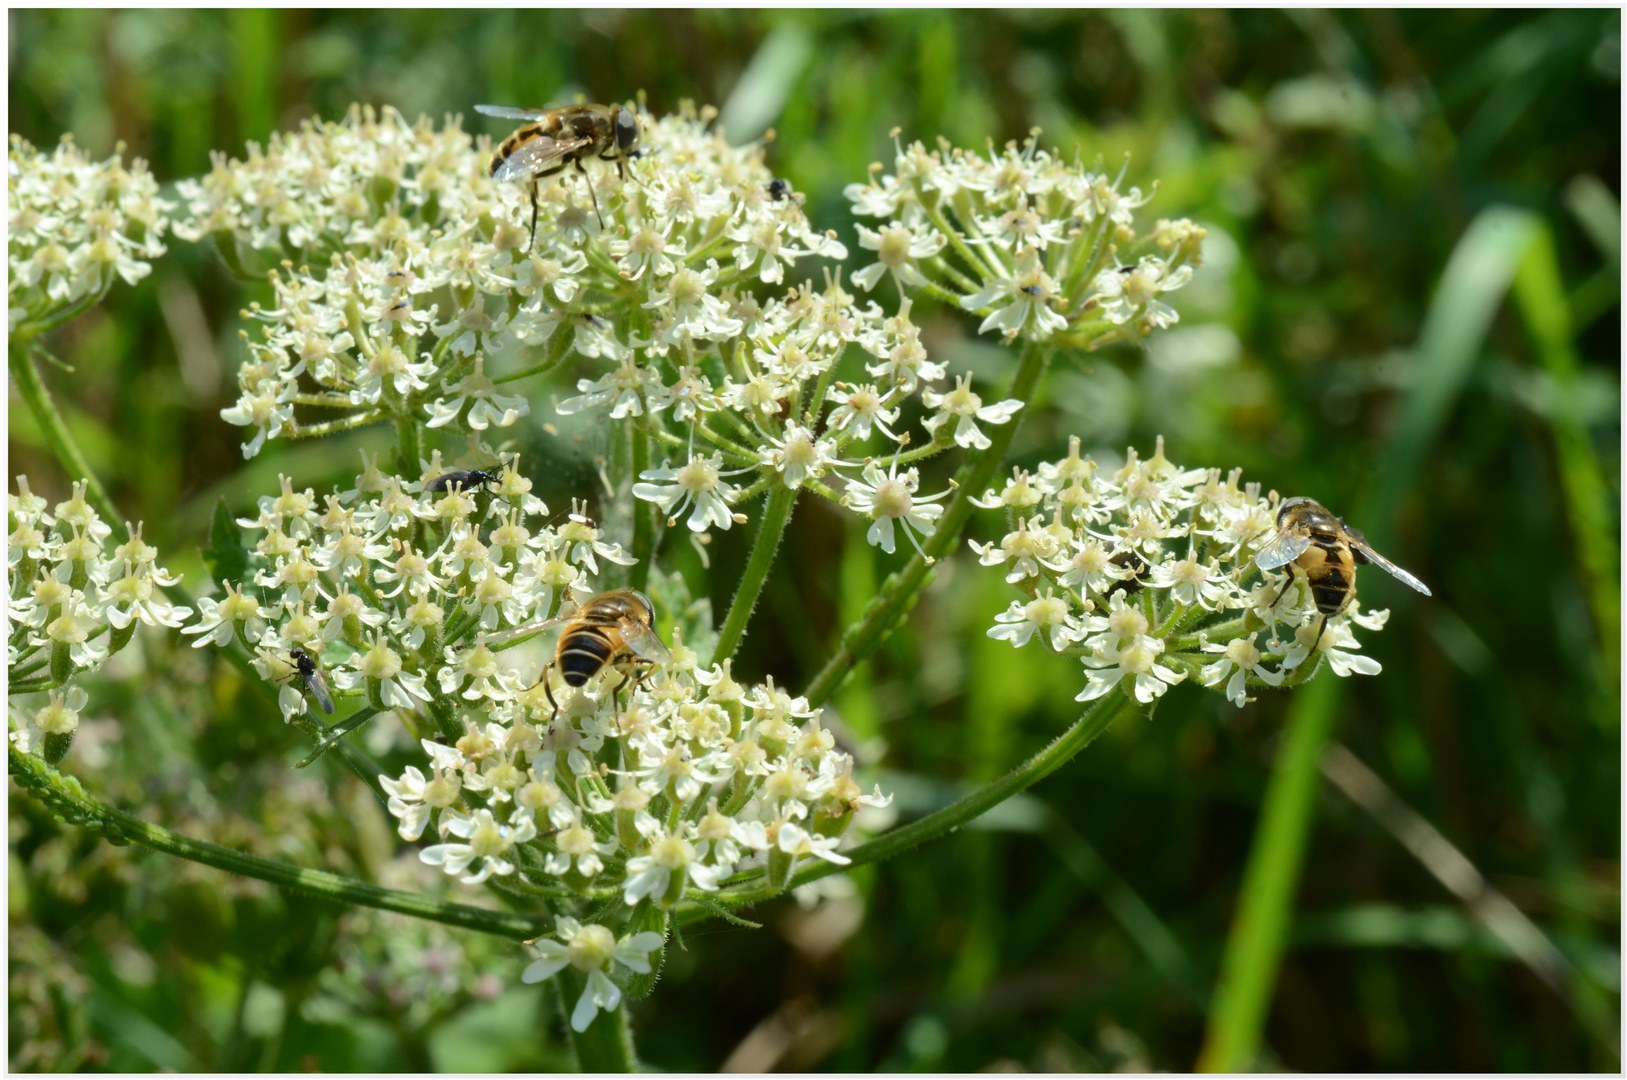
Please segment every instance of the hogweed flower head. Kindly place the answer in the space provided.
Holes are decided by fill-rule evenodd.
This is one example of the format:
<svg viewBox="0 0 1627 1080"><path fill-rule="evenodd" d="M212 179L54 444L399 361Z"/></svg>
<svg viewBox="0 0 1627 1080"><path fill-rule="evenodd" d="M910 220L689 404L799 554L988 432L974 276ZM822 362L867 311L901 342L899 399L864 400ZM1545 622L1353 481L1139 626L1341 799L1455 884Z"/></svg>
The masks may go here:
<svg viewBox="0 0 1627 1080"><path fill-rule="evenodd" d="M1222 484L1219 469L1185 469L1167 460L1161 437L1153 456L1143 461L1132 447L1123 466L1108 475L1083 456L1076 437L1065 459L1040 465L1036 476L1018 469L1002 492L988 491L975 505L1011 513L1011 529L1000 542L975 547L983 566L1006 568L1006 581L1020 588L1028 599L1013 601L986 633L1021 648L1037 635L1053 650L1079 656L1086 680L1078 700L1094 700L1117 688L1147 704L1186 680L1221 691L1235 705L1245 704L1249 687L1294 685L1312 676L1324 656L1337 676L1378 673L1378 662L1360 654L1352 626L1380 630L1389 612L1364 613L1356 600L1339 613L1324 616L1292 577L1293 568L1260 574L1252 556L1272 535L1278 496L1263 497L1255 484L1242 485L1236 470Z"/></svg>
<svg viewBox="0 0 1627 1080"><path fill-rule="evenodd" d="M52 152L44 153L14 134L8 149L8 333L33 334L50 327L97 302L119 278L132 285L150 273L150 260L164 253L163 235L169 224L163 214L172 206L158 197L158 185L140 158L125 166L122 143L111 159L92 162L67 135Z"/></svg>
<svg viewBox="0 0 1627 1080"><path fill-rule="evenodd" d="M178 628L193 614L191 608L172 603L162 591L180 580L157 562L157 551L142 539L142 526L137 523L124 543L112 543L112 530L86 499L87 482L75 482L69 498L48 509L48 502L31 491L27 476L18 476L16 493L8 499L8 565L7 644L12 696L50 691L49 703L40 708L14 711L10 740L24 752L52 751L45 736L61 735L63 752L87 701L84 689L70 683L99 667L131 642L138 624Z"/></svg>
<svg viewBox="0 0 1627 1080"><path fill-rule="evenodd" d="M807 257L847 258L835 234L813 230L798 200L772 197L762 146L730 147L706 110L684 105L674 116L637 118L649 154L616 163L585 161L593 204L570 174L540 183L534 240L529 185L492 180L487 149L461 128L355 106L338 122L309 121L178 187L186 208L175 235L212 239L234 271L265 280L271 299L248 309L237 400L221 416L244 430L246 458L275 440L393 422L417 474L392 476L367 456L351 490L320 495L286 479L238 524L251 531L247 574L200 603L185 632L198 644L245 645L265 678L281 681L284 718L312 729L293 649L305 651L344 708L394 709L423 739L424 759L381 781L403 840L434 836L418 858L471 886L502 879L619 906L631 927L682 902L757 879L782 888L800 859L845 864L841 848L859 808L888 802L863 792L817 710L773 684L746 686L708 659L709 624L693 622L660 664L618 656L584 680L518 667L509 650L538 628L572 616L635 560L578 505L552 518L512 459L495 466L480 437L517 424L534 407L631 428L641 470L625 488L695 534L746 522L745 501L772 491L834 499L869 521L868 541L894 553L899 527L918 550L942 519L947 491L923 494L916 462L952 447L987 451L993 427L1015 423L1024 401L995 398L928 352L909 294L926 292L1004 340L1083 348L1142 335L1175 319L1162 297L1185 282L1201 256L1201 228L1163 221L1143 242L1132 217L1147 196L1028 141L985 152L897 143L892 172L850 189L866 266L799 276ZM1156 456L1132 476L1098 477L1073 456L1034 475L1018 472L997 501L1019 515L1015 538L981 552L1028 595L1001 617L998 636L1086 656L1092 686L1126 678L1150 695L1213 662L1187 623L1245 607L1230 575L1248 542L1239 498L1196 496L1196 480ZM110 626L185 619L154 596L162 572L134 546L108 567L93 520L59 508L51 529L17 497L10 562L38 582L24 635L88 660L97 650L93 602L113 596ZM526 981L573 967L588 979L571 1019L578 1031L621 1000L615 966L644 974L662 935L562 919ZM470 453L453 468L419 438L468 437ZM513 383L532 374L557 379L563 395L525 393ZM859 384L834 381L850 347L866 369ZM1274 645L1246 670L1297 670ZM1336 633L1318 651L1346 657L1351 643ZM479 467L479 483L440 482ZM52 555L66 572L37 576ZM1181 537L1195 549L1164 557Z"/></svg>

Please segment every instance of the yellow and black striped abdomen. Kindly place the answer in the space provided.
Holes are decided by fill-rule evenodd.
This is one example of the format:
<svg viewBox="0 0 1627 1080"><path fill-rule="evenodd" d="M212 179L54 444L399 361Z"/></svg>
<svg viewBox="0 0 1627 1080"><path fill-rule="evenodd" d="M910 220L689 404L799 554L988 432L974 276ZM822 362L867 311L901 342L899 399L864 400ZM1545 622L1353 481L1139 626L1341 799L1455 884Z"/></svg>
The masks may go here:
<svg viewBox="0 0 1627 1080"><path fill-rule="evenodd" d="M514 152L520 146L531 139L544 134L543 125L536 123L523 126L505 139L494 152L488 167L488 175L494 175L502 165Z"/></svg>
<svg viewBox="0 0 1627 1080"><path fill-rule="evenodd" d="M612 632L604 627L588 624L572 628L560 641L555 659L565 682L572 687L582 687L610 661L620 649L619 635L612 636Z"/></svg>
<svg viewBox="0 0 1627 1080"><path fill-rule="evenodd" d="M1317 531L1313 533L1312 545L1297 560L1304 572L1317 609L1322 614L1332 616L1343 610L1355 596L1355 563L1349 545L1339 535Z"/></svg>

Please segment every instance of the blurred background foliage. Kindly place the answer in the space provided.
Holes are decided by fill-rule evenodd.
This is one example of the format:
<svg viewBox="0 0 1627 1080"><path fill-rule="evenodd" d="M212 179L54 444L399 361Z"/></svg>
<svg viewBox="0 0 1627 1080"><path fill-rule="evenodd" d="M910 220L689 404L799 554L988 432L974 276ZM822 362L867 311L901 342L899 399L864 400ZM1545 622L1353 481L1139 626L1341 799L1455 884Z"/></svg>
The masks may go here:
<svg viewBox="0 0 1627 1080"><path fill-rule="evenodd" d="M1177 462L1243 467L1267 488L1314 496L1349 517L1383 487L1405 401L1430 377L1422 329L1474 324L1438 283L1477 214L1498 205L1525 209L1552 241L1552 264L1512 302L1483 283L1490 324L1464 346L1465 370L1433 388L1439 417L1398 482L1381 549L1436 587L1425 601L1371 571L1362 578L1368 606L1396 605L1388 630L1367 640L1386 672L1344 687L1334 735L1550 937L1563 961L1558 981L1520 960L1376 817L1327 784L1317 793L1289 943L1264 1033L1263 1065L1311 1071L1614 1070L1620 966L1619 537L1620 14L1616 11L636 12L12 11L9 17L9 130L47 148L65 131L99 157L122 142L166 183L206 171L209 156L360 100L508 133L471 113L476 101L534 105L646 95L652 111L712 102L737 140L775 131L768 158L820 224L852 233L841 188L890 155L889 131L974 147L1027 134L1162 184L1152 212L1209 226L1208 268L1179 298L1184 322L1148 350L1061 358L1012 452L1023 465L1062 454L1072 431L1108 456L1163 432ZM1130 723L976 827L805 898L758 909L762 931L711 925L685 935L653 997L635 1007L642 1056L661 1069L1022 1070L1190 1069L1196 1060L1288 698L1268 695L1239 712L1212 694L1179 687L1148 722ZM518 984L518 948L377 912L339 910L55 825L36 804L13 797L10 821L10 1067L19 1070L531 1070L570 1066L548 991ZM114 499L198 591L207 580L198 552L219 499L241 513L284 472L321 490L354 476L358 448L384 445L386 431L272 447L246 466L218 409L234 400L240 308L263 294L230 279L211 250L175 241L150 278L56 333L46 378ZM68 766L106 798L188 833L405 887L445 888L399 846L380 808L340 769L292 770L305 748L262 691L195 650L146 636L111 665ZM1019 762L1076 716L1077 666L982 637L1008 589L961 554L836 704L912 817ZM739 666L803 685L892 565L849 522L806 499ZM542 431L553 411L540 403L519 439L552 506L593 488L594 430ZM951 312L930 318L929 347L994 380L1011 361ZM14 397L9 412L10 468L56 499L67 482ZM410 744L380 723L369 747L399 767ZM713 565L739 565L740 530L719 537Z"/></svg>

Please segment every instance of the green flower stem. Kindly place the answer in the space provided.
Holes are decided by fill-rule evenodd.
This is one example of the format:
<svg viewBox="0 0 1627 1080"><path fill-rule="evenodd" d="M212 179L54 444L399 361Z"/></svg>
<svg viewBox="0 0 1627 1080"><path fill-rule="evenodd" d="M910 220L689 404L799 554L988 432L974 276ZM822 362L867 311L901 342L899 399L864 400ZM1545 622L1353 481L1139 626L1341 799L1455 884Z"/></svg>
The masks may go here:
<svg viewBox="0 0 1627 1080"><path fill-rule="evenodd" d="M586 975L567 965L557 976L563 1013L578 1060L578 1071L585 1074L621 1074L639 1072L629 1021L625 996L615 1010L598 1012L585 1032L577 1032L569 1027L569 1015L586 987Z"/></svg>
<svg viewBox="0 0 1627 1080"><path fill-rule="evenodd" d="M421 468L420 461L420 447L418 425L409 410L396 417L398 449L398 473L405 478L418 475Z"/></svg>
<svg viewBox="0 0 1627 1080"><path fill-rule="evenodd" d="M111 285L111 281L95 292L88 293L68 307L39 319L24 323L16 329L15 336L19 339L31 338L62 326L71 321L101 301L105 296Z"/></svg>
<svg viewBox="0 0 1627 1080"><path fill-rule="evenodd" d="M929 280L922 288L927 294L956 310L964 310L961 302L965 297Z"/></svg>
<svg viewBox="0 0 1627 1080"><path fill-rule="evenodd" d="M289 430L289 438L312 438L323 437L371 424L382 419L384 415L378 410L367 410L341 419L315 424L303 424Z"/></svg>
<svg viewBox="0 0 1627 1080"><path fill-rule="evenodd" d="M41 430L50 449L72 480L83 479L87 483L86 494L98 513L120 539L129 539L125 522L70 434L62 417L56 408L34 364L31 342L20 336L13 336L9 341L10 366L19 392Z"/></svg>
<svg viewBox="0 0 1627 1080"><path fill-rule="evenodd" d="M293 404L330 408L352 408L353 404L347 395L330 392L310 394L301 393L294 396L292 400Z"/></svg>
<svg viewBox="0 0 1627 1080"><path fill-rule="evenodd" d="M695 426L701 435L715 445L727 455L741 464L754 465L758 463L756 455L748 448L711 429L703 422L697 422ZM767 439L766 434L757 433L757 437Z"/></svg>
<svg viewBox="0 0 1627 1080"><path fill-rule="evenodd" d="M1120 686L1090 704L1080 718L1056 740L1010 772L944 808L842 853L852 861L847 866L816 859L807 859L791 877L788 889L832 874L897 855L917 845L957 829L1054 772L1106 731L1118 719L1139 708ZM747 906L777 896L784 890L763 886L734 892L721 892L707 898L714 904L730 907ZM698 904L681 908L676 915L679 926L690 924L715 913Z"/></svg>
<svg viewBox="0 0 1627 1080"><path fill-rule="evenodd" d="M936 201L930 203L925 197L922 182L918 179L913 182L917 203L926 213L929 219L949 241L950 245L976 274L986 282L1001 279L1009 275L1000 274L992 264L986 262L968 246L963 235L950 224Z"/></svg>
<svg viewBox="0 0 1627 1080"><path fill-rule="evenodd" d="M1228 937L1205 1040L1196 1068L1208 1072L1246 1072L1254 1069L1265 1019L1292 916L1292 906L1314 809L1319 764L1336 718L1340 687L1338 678L1326 676L1310 683L1296 695L1289 712L1286 731L1263 802L1260 825L1245 873L1232 932Z"/></svg>
<svg viewBox="0 0 1627 1080"><path fill-rule="evenodd" d="M817 431L816 425L825 407L826 399L842 354L838 354L837 358L831 362L821 374L816 384L811 398L803 415L804 424L811 431Z"/></svg>
<svg viewBox="0 0 1627 1080"><path fill-rule="evenodd" d="M632 499L632 557L637 561L629 569L631 587L641 591L646 589L654 551L656 534L655 506L642 500ZM646 431L636 426L629 426L629 433L632 443L632 484L636 482L649 467L650 441Z"/></svg>
<svg viewBox="0 0 1627 1080"><path fill-rule="evenodd" d="M763 586L795 503L797 491L776 483L768 497L748 562L721 630L712 657L712 663L720 663L733 655Z"/></svg>
<svg viewBox="0 0 1627 1080"><path fill-rule="evenodd" d="M945 433L941 438L936 435L929 443L911 450L902 452L890 457L889 461L895 460L899 464L909 464L935 456L948 450L953 444L953 438L950 427L947 423L937 430L941 433Z"/></svg>
<svg viewBox="0 0 1627 1080"><path fill-rule="evenodd" d="M533 937L547 929L542 919L464 905L391 889L325 871L303 868L177 834L108 806L87 794L76 778L60 774L32 755L24 755L11 746L8 750L9 773L17 783L46 805L59 820L85 828L118 845L134 842L174 856L334 901L386 910L516 940Z"/></svg>
<svg viewBox="0 0 1627 1080"><path fill-rule="evenodd" d="M931 537L922 545L926 556L935 560L951 552L974 509L970 501L991 486L1052 353L1048 345L1030 342L1025 345L1007 397L1024 402L1026 408L1009 422L992 428L989 447L973 453L955 476L957 487ZM853 667L873 654L907 612L929 578L929 562L918 551L901 572L891 575L859 620L844 630L840 647L805 690L810 705L817 706L831 698Z"/></svg>
<svg viewBox="0 0 1627 1080"><path fill-rule="evenodd" d="M440 693L435 693L428 704L427 710L436 726L450 745L454 745L467 733L459 721L457 705Z"/></svg>
<svg viewBox="0 0 1627 1080"><path fill-rule="evenodd" d="M981 291L981 285L965 274L951 263L939 256L934 256L926 262L925 266L943 273L959 288L967 295L971 295ZM943 289L944 294L954 295L951 290ZM958 308L958 299L955 304Z"/></svg>

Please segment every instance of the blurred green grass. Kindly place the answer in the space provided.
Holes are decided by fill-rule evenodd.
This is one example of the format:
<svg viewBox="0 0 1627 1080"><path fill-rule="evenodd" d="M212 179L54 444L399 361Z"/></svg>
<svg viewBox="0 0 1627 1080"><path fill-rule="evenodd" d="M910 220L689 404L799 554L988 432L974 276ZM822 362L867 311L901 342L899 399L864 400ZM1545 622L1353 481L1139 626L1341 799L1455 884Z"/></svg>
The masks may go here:
<svg viewBox="0 0 1627 1080"><path fill-rule="evenodd" d="M643 12L11 11L10 130L46 147L66 130L97 155L123 141L167 182L203 172L210 153L361 101L473 122L472 104L624 99L643 89L653 109L712 102L743 135L771 125L770 164L806 195L813 220L852 235L840 188L891 154L889 132L977 147L1044 127L1046 141L1162 182L1154 213L1193 216L1212 228L1211 267L1182 298L1183 327L1147 352L1066 357L1012 451L1023 465L1063 453L1070 431L1108 449L1166 434L1176 461L1243 466L1267 487L1354 510L1389 478L1393 528L1379 548L1432 584L1432 601L1365 574L1363 598L1397 613L1370 645L1385 674L1343 686L1334 733L1443 833L1571 957L1588 994L1619 1008L1619 628L1607 620L1619 598L1620 34L1616 11ZM771 1065L840 1070L1190 1068L1196 1060L1289 698L1270 696L1244 710L1177 689L1147 723L1121 726L1030 795L1044 811L970 830L854 877L866 914L857 931L786 904L758 913L767 928L694 931L636 1017L643 1056L664 1069L713 1070L771 1015L789 1032ZM547 1069L567 1064L546 1000L514 990L519 961L505 945L329 910L66 831L12 801L10 1040L13 1069ZM1265 1027L1266 1062L1306 1071L1616 1071L1619 1066L1566 1001L1473 933L1438 929L1445 892L1381 827L1323 786L1314 794L1289 940ZM177 243L147 281L58 332L51 346L75 371L44 370L82 447L124 511L200 589L207 522L220 496L241 512L283 472L316 486L348 480L382 431L271 449L245 467L218 410L233 399L239 309L260 295L229 281L209 251ZM231 670L160 640L122 657L78 753L82 771L108 796L182 829L370 876L411 873L364 789L332 762L294 773L303 748ZM957 561L837 700L843 720L927 793L998 775L1073 719L1079 671L985 641L981 629L1008 600L997 579ZM1407 475L1379 470L1430 342L1425 320L1450 257L1479 213L1515 207L1542 223L1552 257L1493 306ZM855 541L850 522L804 504L739 665L799 686L893 562ZM559 463L549 503L589 487L591 446L529 430L524 448ZM1009 363L942 312L928 324L929 348L992 379ZM54 496L67 487L13 398L11 468ZM714 566L744 557L739 536L714 544ZM1396 912L1382 934L1352 912Z"/></svg>

